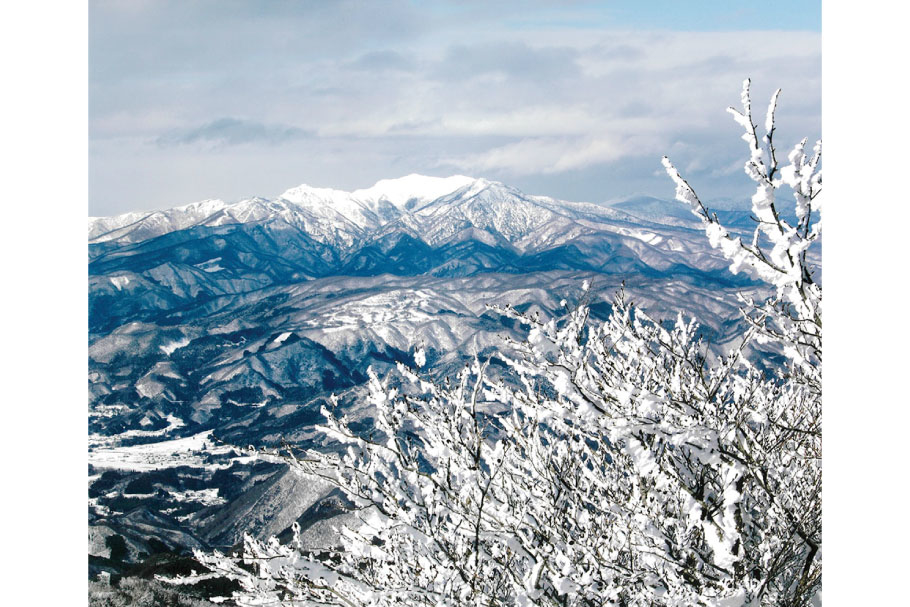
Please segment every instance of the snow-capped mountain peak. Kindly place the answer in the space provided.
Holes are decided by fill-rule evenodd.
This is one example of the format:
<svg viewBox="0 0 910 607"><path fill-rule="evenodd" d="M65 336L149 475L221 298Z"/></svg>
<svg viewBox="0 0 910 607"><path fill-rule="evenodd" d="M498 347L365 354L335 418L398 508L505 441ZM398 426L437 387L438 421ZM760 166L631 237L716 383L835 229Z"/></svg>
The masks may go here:
<svg viewBox="0 0 910 607"><path fill-rule="evenodd" d="M224 208L229 205L224 200L218 199L206 199L176 207L175 210L187 213L210 214L214 213Z"/></svg>
<svg viewBox="0 0 910 607"><path fill-rule="evenodd" d="M310 186L305 183L284 192L279 198L291 202L304 205L314 202L318 202L323 203L328 202L332 203L339 202L344 202L350 200L351 194L345 191L328 188L321 188Z"/></svg>
<svg viewBox="0 0 910 607"><path fill-rule="evenodd" d="M460 175L443 178L412 174L401 178L381 180L371 187L350 192L328 188L317 188L304 184L288 190L280 196L278 200L303 209L326 220L337 218L363 229L372 229L398 218L402 214L479 182L473 178Z"/></svg>
<svg viewBox="0 0 910 607"><path fill-rule="evenodd" d="M376 202L385 200L401 210L410 200L416 200L418 204L432 201L481 180L461 175L456 175L444 178L426 176L418 174L411 174L400 178L380 180L370 188L360 189L351 193L352 197L364 201Z"/></svg>

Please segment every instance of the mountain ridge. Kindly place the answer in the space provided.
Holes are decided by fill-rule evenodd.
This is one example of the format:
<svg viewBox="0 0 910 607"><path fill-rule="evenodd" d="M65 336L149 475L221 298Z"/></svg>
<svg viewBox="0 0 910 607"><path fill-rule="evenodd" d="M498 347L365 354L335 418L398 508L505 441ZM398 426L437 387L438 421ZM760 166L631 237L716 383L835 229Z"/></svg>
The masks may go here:
<svg viewBox="0 0 910 607"><path fill-rule="evenodd" d="M600 205L560 200L543 196L527 195L515 188L496 181L459 175L443 178L412 174L401 178L380 180L372 187L348 192L330 188L318 188L304 184L287 190L276 198L251 197L229 203L219 199L208 199L168 209L140 212L131 212L109 217L90 217L88 227L89 243L98 243L112 240L133 242L198 225L212 226L265 220L281 217L290 223L301 226L310 234L325 242L351 242L398 220L409 224L412 229L450 213L461 213L471 220L485 219L499 231L518 220L524 222L524 230L556 215L622 219L622 214ZM520 217L506 217L517 202L523 213ZM332 228L348 235L348 239L332 238ZM324 225L327 219L334 225Z"/></svg>

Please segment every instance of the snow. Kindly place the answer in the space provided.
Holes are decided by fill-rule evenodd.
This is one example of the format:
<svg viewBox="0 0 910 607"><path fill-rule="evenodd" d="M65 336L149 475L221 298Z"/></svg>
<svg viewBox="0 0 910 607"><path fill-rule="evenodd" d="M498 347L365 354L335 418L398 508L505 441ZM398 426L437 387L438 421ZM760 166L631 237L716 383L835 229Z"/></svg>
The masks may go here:
<svg viewBox="0 0 910 607"><path fill-rule="evenodd" d="M166 344L159 346L162 352L169 356L176 350L180 348L184 347L190 343L190 339L186 337L182 338L182 339L170 342Z"/></svg>
<svg viewBox="0 0 910 607"><path fill-rule="evenodd" d="M130 430L116 435L108 436L103 436L95 434L89 435L89 449L101 449L119 445L125 439L130 439L144 437L161 437L166 435L171 432L184 426L186 422L170 413L166 419L169 425L162 429L153 431L145 430ZM110 417L117 411L126 407L120 405L113 405L103 409L99 407L94 413L97 417ZM140 422L143 426L148 425Z"/></svg>
<svg viewBox="0 0 910 607"><path fill-rule="evenodd" d="M189 437L162 441L147 444L122 447L105 447L88 450L88 462L97 468L110 468L137 471L145 471L183 466L217 468L229 467L230 463L215 465L208 464L205 460L207 454L218 455L230 454L234 447L214 445L211 439L212 430L209 430ZM234 461L250 461L252 456L234 458Z"/></svg>
<svg viewBox="0 0 910 607"><path fill-rule="evenodd" d="M428 202L454 192L475 182L474 178L461 175L456 175L444 178L432 177L416 174L411 174L401 178L380 180L370 188L357 190L351 193L352 198L367 201L376 201L385 200L401 210L409 200L416 199L420 202Z"/></svg>
<svg viewBox="0 0 910 607"><path fill-rule="evenodd" d="M152 398L160 394L164 391L165 387L162 383L156 381L148 377L144 377L135 384L136 391L142 396L148 398Z"/></svg>
<svg viewBox="0 0 910 607"><path fill-rule="evenodd" d="M287 331L280 334L268 343L265 349L268 351L274 350L280 348L283 343L295 333L292 331ZM232 357L232 360L239 360L235 357Z"/></svg>
<svg viewBox="0 0 910 607"><path fill-rule="evenodd" d="M181 492L170 492L171 496L178 502L197 502L203 504L204 506L219 505L226 503L226 500L218 494L219 490L216 488L207 488L199 490L188 490Z"/></svg>
<svg viewBox="0 0 910 607"><path fill-rule="evenodd" d="M178 207L174 210L184 211L188 213L198 213L211 214L223 209L226 205L225 201L218 199L206 199Z"/></svg>
<svg viewBox="0 0 910 607"><path fill-rule="evenodd" d="M417 367L421 368L426 365L426 353L425 348L421 347L417 349L414 355L414 360Z"/></svg>
<svg viewBox="0 0 910 607"><path fill-rule="evenodd" d="M116 276L108 278L110 281L118 291L122 290L128 283L129 285L130 279L126 276Z"/></svg>
<svg viewBox="0 0 910 607"><path fill-rule="evenodd" d="M218 257L199 264L195 264L195 266L203 271L208 273L212 273L220 271L224 269L219 263L222 259L222 257Z"/></svg>

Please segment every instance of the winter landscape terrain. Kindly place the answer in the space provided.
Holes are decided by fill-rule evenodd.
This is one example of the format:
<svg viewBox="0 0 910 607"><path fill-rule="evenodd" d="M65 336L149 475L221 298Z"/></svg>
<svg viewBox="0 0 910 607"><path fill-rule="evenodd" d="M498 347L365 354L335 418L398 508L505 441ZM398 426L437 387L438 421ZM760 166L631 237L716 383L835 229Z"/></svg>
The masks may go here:
<svg viewBox="0 0 910 607"><path fill-rule="evenodd" d="M523 327L488 307L507 304L522 312L552 318L587 297L594 315L606 317L615 291L623 284L630 299L654 317L675 319L677 309L699 318L705 337L720 351L736 332L739 321L735 293L759 288L744 277L731 275L721 256L709 247L700 222L681 204L642 196L606 204L577 203L530 195L501 183L459 176L437 178L412 175L353 192L298 186L273 199L207 200L168 210L89 219L89 574L120 574L174 562L193 548L224 549L237 545L246 531L259 538L284 534L298 521L308 548L317 549L333 542L332 518L345 516L345 500L327 485L255 456L249 448L276 448L285 443L320 447L322 439L313 430L328 396L333 393L364 429L372 423L364 386L370 366L380 375L400 361L413 364L417 352L437 378L455 375L470 354L483 358L507 338L523 338ZM752 229L749 210L728 206L717 214L732 231Z"/></svg>

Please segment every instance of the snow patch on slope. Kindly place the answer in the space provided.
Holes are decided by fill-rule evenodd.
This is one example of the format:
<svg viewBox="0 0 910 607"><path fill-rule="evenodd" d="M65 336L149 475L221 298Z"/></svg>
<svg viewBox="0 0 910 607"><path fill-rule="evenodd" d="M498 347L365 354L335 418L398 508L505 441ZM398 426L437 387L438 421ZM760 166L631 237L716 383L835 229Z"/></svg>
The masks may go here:
<svg viewBox="0 0 910 607"><path fill-rule="evenodd" d="M123 447L109 447L90 450L88 454L89 463L98 468L112 468L124 470L145 471L182 466L220 468L228 467L230 463L214 466L206 462L207 454L216 455L229 454L235 451L233 447L213 443L211 436L213 431L209 430L189 437L162 441L148 444ZM234 458L234 461L250 461L254 456Z"/></svg>
<svg viewBox="0 0 910 607"><path fill-rule="evenodd" d="M163 352L169 357L175 350L186 346L190 343L190 339L187 336L179 340L169 342L158 347Z"/></svg>
<svg viewBox="0 0 910 607"><path fill-rule="evenodd" d="M119 291L123 289L130 281L129 277L125 276L114 276L109 279L115 288Z"/></svg>

